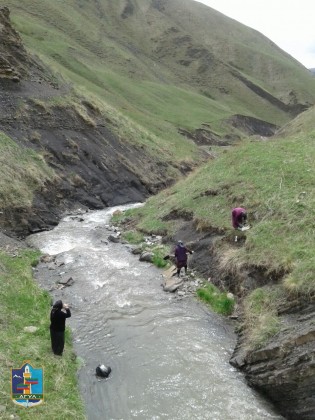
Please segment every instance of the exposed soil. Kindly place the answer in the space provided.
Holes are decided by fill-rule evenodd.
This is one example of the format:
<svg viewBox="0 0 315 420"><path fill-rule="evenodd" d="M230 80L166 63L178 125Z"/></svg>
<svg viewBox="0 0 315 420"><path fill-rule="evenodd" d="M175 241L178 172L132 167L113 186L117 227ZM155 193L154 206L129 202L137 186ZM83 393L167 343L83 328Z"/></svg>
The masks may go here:
<svg viewBox="0 0 315 420"><path fill-rule="evenodd" d="M253 117L235 114L226 121L234 127L243 130L241 131L250 135L258 135L266 137L269 137L275 134L279 127L273 124L266 122Z"/></svg>

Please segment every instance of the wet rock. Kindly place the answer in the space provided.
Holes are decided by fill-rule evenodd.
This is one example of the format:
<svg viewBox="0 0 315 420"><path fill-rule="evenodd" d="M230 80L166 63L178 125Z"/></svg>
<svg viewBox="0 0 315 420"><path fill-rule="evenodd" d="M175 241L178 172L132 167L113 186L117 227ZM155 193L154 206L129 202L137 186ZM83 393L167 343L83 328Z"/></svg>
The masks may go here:
<svg viewBox="0 0 315 420"><path fill-rule="evenodd" d="M96 367L96 376L104 378L107 378L111 372L111 368L102 364L101 364Z"/></svg>
<svg viewBox="0 0 315 420"><path fill-rule="evenodd" d="M119 216L123 214L124 213L120 210L116 210L113 212L113 216Z"/></svg>
<svg viewBox="0 0 315 420"><path fill-rule="evenodd" d="M84 220L84 218L77 216L71 216L70 218L71 220L75 220L81 222L85 221Z"/></svg>
<svg viewBox="0 0 315 420"><path fill-rule="evenodd" d="M54 262L51 262L47 264L48 271L49 270L55 270L57 267Z"/></svg>
<svg viewBox="0 0 315 420"><path fill-rule="evenodd" d="M143 262L147 262L152 263L153 261L154 254L152 252L148 252L146 251L144 252L140 255L140 256L139 260Z"/></svg>
<svg viewBox="0 0 315 420"><path fill-rule="evenodd" d="M118 235L114 235L112 234L108 236L108 240L111 242L115 243L119 243L120 241L120 236Z"/></svg>
<svg viewBox="0 0 315 420"><path fill-rule="evenodd" d="M315 305L307 307L303 325L301 325L299 312L281 315L282 329L269 343L258 349L249 351L243 345L244 336L240 335L237 346L231 359L231 364L244 372L249 383L269 397L277 406L286 418L306 420L314 419L315 407L315 328L314 323Z"/></svg>
<svg viewBox="0 0 315 420"><path fill-rule="evenodd" d="M162 285L164 291L167 292L173 293L180 289L181 290L183 289L185 285L186 277L179 277L175 274L177 270L175 266L171 266L171 267L164 271L163 275L164 281Z"/></svg>
<svg viewBox="0 0 315 420"><path fill-rule="evenodd" d="M133 248L131 252L132 252L132 254L136 255L140 255L143 251L142 247L135 247L137 248Z"/></svg>
<svg viewBox="0 0 315 420"><path fill-rule="evenodd" d="M46 254L44 255L42 255L40 259L41 262L46 263L50 263L54 261L55 260L55 256L50 255Z"/></svg>
<svg viewBox="0 0 315 420"><path fill-rule="evenodd" d="M62 279L57 282L65 287L69 287L73 285L75 281L74 280L72 277L71 277L66 280L64 280Z"/></svg>
<svg viewBox="0 0 315 420"><path fill-rule="evenodd" d="M174 293L175 292L178 290L181 284L182 283L175 283L171 284L164 284L163 286L163 290L166 292Z"/></svg>

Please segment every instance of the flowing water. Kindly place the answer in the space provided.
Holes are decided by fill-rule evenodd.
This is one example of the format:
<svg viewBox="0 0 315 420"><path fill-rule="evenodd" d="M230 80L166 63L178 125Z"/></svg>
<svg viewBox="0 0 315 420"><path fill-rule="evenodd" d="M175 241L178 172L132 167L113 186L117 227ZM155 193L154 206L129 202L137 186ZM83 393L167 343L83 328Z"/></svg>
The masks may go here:
<svg viewBox="0 0 315 420"><path fill-rule="evenodd" d="M51 291L54 299L60 298L71 306L73 316L66 321L73 331L75 352L85 361L79 372L80 387L86 407L87 418L91 420L166 419L183 420L200 419L237 420L280 419L271 406L246 384L242 375L228 363L235 343L235 337L230 326L220 317L211 313L193 297L178 299L172 294L165 293L161 288L162 272L151 264L139 262L127 246L120 243L107 242L109 232L107 224L114 209L108 209L103 211L91 212L79 217L67 216L54 230L33 235L29 238L29 242L50 255L56 255L56 264L40 264L37 273L37 278L42 287L50 290L58 280L73 277L73 286ZM95 375L95 368L100 363L111 366L112 372L108 379L98 379Z"/></svg>

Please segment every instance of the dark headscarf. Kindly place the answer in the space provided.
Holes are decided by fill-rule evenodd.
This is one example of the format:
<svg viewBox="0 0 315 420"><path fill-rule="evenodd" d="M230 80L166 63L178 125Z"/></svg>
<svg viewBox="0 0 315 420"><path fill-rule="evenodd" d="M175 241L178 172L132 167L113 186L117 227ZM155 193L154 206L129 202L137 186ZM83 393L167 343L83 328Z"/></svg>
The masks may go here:
<svg viewBox="0 0 315 420"><path fill-rule="evenodd" d="M56 301L53 305L51 312L51 320L54 316L55 312L62 309L63 307L63 302L61 300L57 300L59 301Z"/></svg>
<svg viewBox="0 0 315 420"><path fill-rule="evenodd" d="M59 300L55 302L53 306L53 309L62 309L63 305L63 302L60 300Z"/></svg>

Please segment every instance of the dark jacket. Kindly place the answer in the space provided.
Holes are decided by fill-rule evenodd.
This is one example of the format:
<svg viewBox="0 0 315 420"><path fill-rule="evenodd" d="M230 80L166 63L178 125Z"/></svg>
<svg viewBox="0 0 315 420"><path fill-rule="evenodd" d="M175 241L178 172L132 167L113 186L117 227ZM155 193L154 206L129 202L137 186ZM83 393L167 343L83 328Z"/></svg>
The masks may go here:
<svg viewBox="0 0 315 420"><path fill-rule="evenodd" d="M66 309L66 313L64 312L60 309L55 309L53 308L51 312L50 317L51 322L50 329L51 329L55 331L61 332L65 331L65 326L66 318L72 317L71 316L71 314L70 309Z"/></svg>
<svg viewBox="0 0 315 420"><path fill-rule="evenodd" d="M175 249L175 257L177 262L179 262L183 263L187 262L187 253L191 253L193 252L184 246L177 245Z"/></svg>

